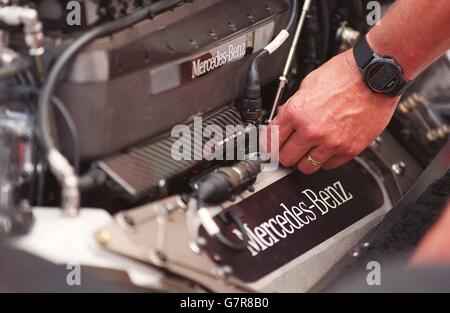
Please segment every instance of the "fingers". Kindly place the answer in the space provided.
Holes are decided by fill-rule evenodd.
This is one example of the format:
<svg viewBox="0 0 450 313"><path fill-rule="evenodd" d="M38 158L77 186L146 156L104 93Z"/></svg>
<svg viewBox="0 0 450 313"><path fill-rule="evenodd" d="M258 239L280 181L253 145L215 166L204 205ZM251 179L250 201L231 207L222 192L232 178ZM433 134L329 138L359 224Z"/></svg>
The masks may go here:
<svg viewBox="0 0 450 313"><path fill-rule="evenodd" d="M286 167L291 167L297 165L303 157L305 155L309 152L314 145L314 142L308 142L301 132L294 132L288 139L286 143L281 147L279 159L282 165Z"/></svg>
<svg viewBox="0 0 450 313"><path fill-rule="evenodd" d="M291 167L296 166L302 172L306 174L312 174L316 172L321 168L328 169L332 169L340 166L351 160L355 154L355 142L351 140L345 140L345 137L338 133L332 124L328 127L330 120L334 123L337 117L330 118L329 114L320 115L324 118L328 119L326 123L309 112L309 107L305 107L302 102L304 98L293 96L286 104L282 106L279 113L270 125L268 131L267 138L264 139L267 153L268 151L271 155L276 147L270 147L270 143L274 145L270 137L278 134L279 160L282 165L286 167ZM271 130L277 126L278 133ZM343 128L349 127L345 122Z"/></svg>
<svg viewBox="0 0 450 313"><path fill-rule="evenodd" d="M272 148L278 149L283 146L288 139L295 130L292 121L288 118L288 114L286 112L286 105L284 105L280 108L280 112L277 116L269 126L266 131L262 132L261 141L261 148L269 154L272 154ZM278 136L278 140L273 140L272 136ZM277 143L277 147L272 147L272 143ZM276 126L277 131L273 130Z"/></svg>
<svg viewBox="0 0 450 313"><path fill-rule="evenodd" d="M284 145L286 141L295 130L296 126L295 125L296 115L293 111L295 110L295 106L292 102L288 101L287 103L280 107L279 113L272 122L270 127L279 127L279 144L281 148Z"/></svg>
<svg viewBox="0 0 450 313"><path fill-rule="evenodd" d="M271 125L284 125L291 124L293 116L292 111L292 106L293 104L290 99L286 104L280 106L279 108L279 112L271 123Z"/></svg>
<svg viewBox="0 0 450 313"><path fill-rule="evenodd" d="M273 149L278 149L287 141L290 136L294 131L294 127L290 124L284 125L278 125L270 124L266 131L262 132L260 137L262 149L266 152L270 154ZM273 136L278 136L278 141L271 137ZM272 147L272 143L277 143L277 147ZM278 129L276 132L274 129L276 126Z"/></svg>
<svg viewBox="0 0 450 313"><path fill-rule="evenodd" d="M328 163L328 160L332 159L334 154L332 150L329 149L324 146L320 146L312 149L311 151L307 152L297 165L298 169L305 174L309 175L314 173L321 169L322 165ZM319 162L321 164L315 164ZM310 160L309 158L310 155Z"/></svg>

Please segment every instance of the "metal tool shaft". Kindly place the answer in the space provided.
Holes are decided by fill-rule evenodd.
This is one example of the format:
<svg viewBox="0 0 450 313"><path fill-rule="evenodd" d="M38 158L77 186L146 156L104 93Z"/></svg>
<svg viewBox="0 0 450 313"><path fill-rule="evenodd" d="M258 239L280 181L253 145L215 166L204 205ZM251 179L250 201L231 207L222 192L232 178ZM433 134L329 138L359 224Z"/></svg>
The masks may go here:
<svg viewBox="0 0 450 313"><path fill-rule="evenodd" d="M288 56L282 76L281 75L279 79L280 81L276 95L269 118L268 123L272 122L277 108L280 103L285 87L288 82L287 76L292 65L298 44L303 28L306 18L308 12L311 6L312 0L305 0L297 27L291 47Z"/></svg>

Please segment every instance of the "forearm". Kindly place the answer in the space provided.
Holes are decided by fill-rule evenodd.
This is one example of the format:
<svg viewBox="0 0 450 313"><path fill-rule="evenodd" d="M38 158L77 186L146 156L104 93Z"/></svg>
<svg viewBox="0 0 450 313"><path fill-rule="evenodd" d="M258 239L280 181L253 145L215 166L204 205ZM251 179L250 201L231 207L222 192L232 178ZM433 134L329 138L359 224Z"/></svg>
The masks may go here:
<svg viewBox="0 0 450 313"><path fill-rule="evenodd" d="M404 70L406 79L413 79L435 60L450 48L450 0L397 0L387 13L382 19L380 24L371 29L367 36L368 41L373 50L380 55L388 55L394 57Z"/></svg>

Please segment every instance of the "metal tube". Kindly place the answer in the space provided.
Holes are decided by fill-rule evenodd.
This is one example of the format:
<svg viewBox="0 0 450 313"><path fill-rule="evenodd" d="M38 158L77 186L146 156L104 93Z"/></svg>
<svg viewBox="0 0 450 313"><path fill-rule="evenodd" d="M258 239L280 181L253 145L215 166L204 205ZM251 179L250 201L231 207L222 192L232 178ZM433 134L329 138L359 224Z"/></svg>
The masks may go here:
<svg viewBox="0 0 450 313"><path fill-rule="evenodd" d="M302 12L298 24L291 47L288 56L282 76L279 79L280 81L275 99L272 108L268 121L269 124L273 119L277 108L280 103L285 87L288 81L287 76L292 65L294 58L296 50L303 28L306 18L308 12L311 6L312 0L305 0L303 5Z"/></svg>

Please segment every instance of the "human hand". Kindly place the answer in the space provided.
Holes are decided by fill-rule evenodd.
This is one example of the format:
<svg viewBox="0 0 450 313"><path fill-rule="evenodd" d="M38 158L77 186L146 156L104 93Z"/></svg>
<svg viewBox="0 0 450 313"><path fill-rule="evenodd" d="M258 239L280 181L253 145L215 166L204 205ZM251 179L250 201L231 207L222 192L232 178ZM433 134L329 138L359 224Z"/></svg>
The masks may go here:
<svg viewBox="0 0 450 313"><path fill-rule="evenodd" d="M360 154L386 127L392 117L399 99L373 93L365 84L362 79L351 49L332 59L308 75L303 81L298 92L288 100L286 104L281 107L278 115L269 126L268 135L272 134L270 127L279 126L279 159L282 165L288 167L297 166L304 174L312 174L321 168L332 169L341 166ZM308 160L308 154L313 158Z"/></svg>

